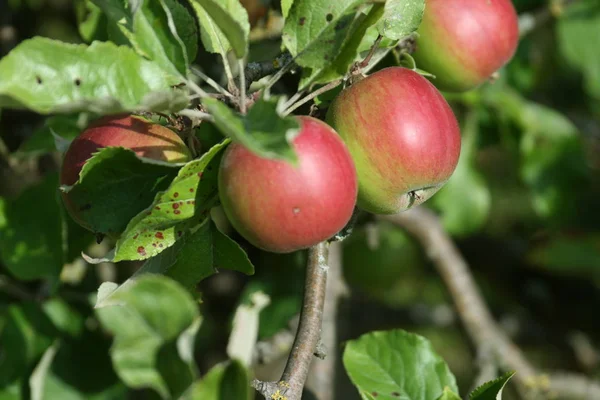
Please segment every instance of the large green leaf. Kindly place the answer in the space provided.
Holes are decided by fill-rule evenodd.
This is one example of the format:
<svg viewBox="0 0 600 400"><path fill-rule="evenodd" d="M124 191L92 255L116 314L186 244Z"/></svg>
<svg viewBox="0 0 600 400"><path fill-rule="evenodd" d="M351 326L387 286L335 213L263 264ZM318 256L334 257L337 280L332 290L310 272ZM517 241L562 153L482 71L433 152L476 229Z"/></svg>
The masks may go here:
<svg viewBox="0 0 600 400"><path fill-rule="evenodd" d="M294 117L281 117L277 111L277 99L273 98L268 100L259 99L245 116L236 113L218 100L206 97L202 102L205 107L214 116L214 123L222 133L240 143L253 152L264 158L282 159L292 163L297 163L297 156L292 146L292 142L299 130L299 123Z"/></svg>
<svg viewBox="0 0 600 400"><path fill-rule="evenodd" d="M343 355L343 361L346 371L364 399L370 395L380 400L396 400L400 398L406 400L437 400L447 385L453 392L458 392L455 378L450 371L447 365L434 351L430 343L423 337L400 330L373 332L362 336L358 339L348 342Z"/></svg>
<svg viewBox="0 0 600 400"><path fill-rule="evenodd" d="M208 218L209 211L218 201L218 189L217 182L218 172L222 151L229 142L224 142L215 146L199 159L187 163L179 172L177 176L166 190L158 193L150 206L132 219L117 242L114 261L131 260L142 260L150 258L162 252L184 236L189 234L189 230L199 225Z"/></svg>
<svg viewBox="0 0 600 400"><path fill-rule="evenodd" d="M128 149L112 147L102 149L86 162L81 171L79 179L74 186L62 188L82 219L86 221L94 232L116 234L123 231L131 219L150 205L158 192L167 188L178 172L177 165L138 157L134 152Z"/></svg>
<svg viewBox="0 0 600 400"><path fill-rule="evenodd" d="M249 372L239 361L233 360L215 366L205 375L201 381L195 383L182 399L184 400L253 400L253 391L250 385L250 381Z"/></svg>
<svg viewBox="0 0 600 400"><path fill-rule="evenodd" d="M387 0L385 3L385 10L382 18L377 25L377 29L383 37L394 40L398 40L403 38L416 31L422 20L425 8L425 0Z"/></svg>
<svg viewBox="0 0 600 400"><path fill-rule="evenodd" d="M569 63L574 67L580 70L584 77L587 91L596 98L600 98L600 53L598 50L598 43L600 43L600 7L597 1L593 0L579 1L567 7L565 13L559 20L557 27L559 50Z"/></svg>
<svg viewBox="0 0 600 400"><path fill-rule="evenodd" d="M303 67L320 68L329 64L339 52L357 12L357 7L366 0L340 0L336 1L324 0L295 0L285 21L282 39L285 46L295 58L296 62Z"/></svg>
<svg viewBox="0 0 600 400"><path fill-rule="evenodd" d="M138 109L150 109L154 107L156 111L176 111L186 106L187 100L183 92L172 90L171 86L180 83L180 79L160 68L157 64L144 59L129 48L102 42L94 42L90 46L69 44L44 38L37 37L22 42L5 57L0 60L0 107L27 108L40 113L87 111L106 114ZM169 96L175 95L178 99L170 108L156 102L153 97L157 92Z"/></svg>
<svg viewBox="0 0 600 400"><path fill-rule="evenodd" d="M250 29L247 12L238 0L189 0L195 12L198 19L201 31L201 38L204 46L207 51L213 53L218 53L225 56L229 50L233 50L238 58L242 58L247 54L248 48L248 38Z"/></svg>
<svg viewBox="0 0 600 400"><path fill-rule="evenodd" d="M15 276L20 279L27 280L42 278L51 278L56 280L62 268L64 260L62 237L62 228L61 211L57 200L58 176L54 174L47 177L38 185L26 190L16 199L11 201L0 198L0 256L7 269Z"/></svg>
<svg viewBox="0 0 600 400"><path fill-rule="evenodd" d="M201 322L196 303L186 290L168 278L155 275L146 275L115 294L102 307L96 310L102 324L115 335L114 343L111 352L114 367L121 379L129 386L135 388L152 388L164 399L177 398L186 390L193 381L196 374L193 353L194 337Z"/></svg>

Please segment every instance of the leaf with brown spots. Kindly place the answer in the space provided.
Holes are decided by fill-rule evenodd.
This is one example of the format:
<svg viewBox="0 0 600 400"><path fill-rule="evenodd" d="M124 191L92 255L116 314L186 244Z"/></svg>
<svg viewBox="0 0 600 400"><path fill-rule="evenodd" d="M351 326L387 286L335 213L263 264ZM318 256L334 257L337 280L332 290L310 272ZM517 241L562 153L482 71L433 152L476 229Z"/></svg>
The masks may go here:
<svg viewBox="0 0 600 400"><path fill-rule="evenodd" d="M209 210L218 203L218 189L217 182L219 165L223 150L229 142L226 141L213 147L199 159L189 162L183 167L167 189L158 193L150 206L133 218L117 242L114 261L131 260L141 260L153 257L172 245L209 217ZM144 248L143 252L138 251L140 246ZM158 240L157 235L163 238Z"/></svg>

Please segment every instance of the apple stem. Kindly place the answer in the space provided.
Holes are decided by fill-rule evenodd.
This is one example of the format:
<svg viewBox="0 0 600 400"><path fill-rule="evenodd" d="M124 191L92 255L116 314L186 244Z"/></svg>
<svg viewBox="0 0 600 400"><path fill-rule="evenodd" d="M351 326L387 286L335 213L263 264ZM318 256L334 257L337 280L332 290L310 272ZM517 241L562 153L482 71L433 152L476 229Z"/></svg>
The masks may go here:
<svg viewBox="0 0 600 400"><path fill-rule="evenodd" d="M377 48L383 37L382 35L378 35L377 39L375 41L370 49L368 54L367 55L358 65L358 69L361 70L366 67L367 67Z"/></svg>
<svg viewBox="0 0 600 400"><path fill-rule="evenodd" d="M326 92L335 88L343 82L342 78L337 80L333 81L309 94L300 100L290 106L283 113L283 115L288 115L295 110L304 104L318 96Z"/></svg>
<svg viewBox="0 0 600 400"><path fill-rule="evenodd" d="M281 378L278 382L265 382L254 379L252 386L267 399L282 398L289 400L300 400L314 355L321 336L321 332L329 266L329 243L322 242L310 248L307 265L303 303L298 328L289 358Z"/></svg>
<svg viewBox="0 0 600 400"><path fill-rule="evenodd" d="M467 263L443 227L438 217L431 211L421 207L417 207L395 215L383 216L378 217L393 223L404 229L419 241L444 281L454 301L456 309L470 338L481 352L492 352L491 359L502 369L511 369L517 371L515 379L524 398L541 395L546 397L550 394L558 398L573 398L600 399L600 384L597 383L582 375L558 372L550 374L543 374L534 367L521 351L498 325L486 305Z"/></svg>
<svg viewBox="0 0 600 400"><path fill-rule="evenodd" d="M229 92L235 95L237 91L237 87L235 83L230 65L226 55L222 53L222 57L224 69L227 78L228 84L228 88L227 88Z"/></svg>
<svg viewBox="0 0 600 400"><path fill-rule="evenodd" d="M240 88L239 109L242 114L246 114L247 107L246 100L246 83L244 62L242 58L238 60L239 66L239 72Z"/></svg>

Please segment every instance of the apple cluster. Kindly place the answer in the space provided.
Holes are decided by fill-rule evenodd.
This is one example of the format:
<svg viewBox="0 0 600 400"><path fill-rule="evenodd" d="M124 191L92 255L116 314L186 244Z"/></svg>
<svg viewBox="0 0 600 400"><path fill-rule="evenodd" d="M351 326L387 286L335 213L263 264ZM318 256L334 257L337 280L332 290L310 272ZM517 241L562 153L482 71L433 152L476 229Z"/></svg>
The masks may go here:
<svg viewBox="0 0 600 400"><path fill-rule="evenodd" d="M307 248L330 238L346 226L356 207L375 214L391 214L401 212L424 202L437 192L451 176L458 162L461 142L459 126L451 108L435 86L415 71L400 67L389 67L376 72L344 89L330 105L325 122L306 116L296 116L301 127L292 144L299 160L296 166L281 160L262 158L238 143L229 144L222 159L219 172L219 196L226 215L236 230L252 244L267 251L283 253ZM444 90L461 91L473 88L485 81L511 58L516 48L518 37L517 17L510 0L429 0L419 35L415 57L421 67L436 75L435 85ZM131 149L140 156L171 162L188 161L191 155L177 134L166 128L134 116L117 116L99 120L73 141L65 156L61 179L63 185L74 185L84 164L100 147L119 146ZM89 227L80 208L69 199L68 193L62 194L70 215L84 227Z"/></svg>

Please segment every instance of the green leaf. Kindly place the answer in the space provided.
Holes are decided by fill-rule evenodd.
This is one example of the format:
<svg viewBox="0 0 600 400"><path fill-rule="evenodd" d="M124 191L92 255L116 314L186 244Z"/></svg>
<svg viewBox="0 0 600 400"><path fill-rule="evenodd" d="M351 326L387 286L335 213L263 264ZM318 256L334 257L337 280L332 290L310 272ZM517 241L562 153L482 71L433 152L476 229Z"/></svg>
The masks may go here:
<svg viewBox="0 0 600 400"><path fill-rule="evenodd" d="M281 0L281 6L282 14L284 18L287 18L290 9L294 1L295 0Z"/></svg>
<svg viewBox="0 0 600 400"><path fill-rule="evenodd" d="M425 0L387 0L385 3L385 10L382 18L377 25L377 29L383 37L394 40L399 40L409 35L417 30L422 20L425 8Z"/></svg>
<svg viewBox="0 0 600 400"><path fill-rule="evenodd" d="M190 62L188 51L182 37L186 38L190 54L196 55L197 43L190 39L195 39L197 34L193 18L182 5L173 0L143 0L135 5L135 10L128 11L126 3L121 3L125 15L130 12L131 24L126 24L121 20L111 21L118 26L137 52L148 59L153 60L163 69L171 74L185 78Z"/></svg>
<svg viewBox="0 0 600 400"><path fill-rule="evenodd" d="M520 150L521 158L520 171L521 177L530 190L533 200L533 208L538 215L555 223L568 223L578 218L583 201L596 201L587 197L591 192L590 168L587 166L582 137L573 123L558 111L543 105L528 101L518 93L500 83L482 90L485 100L515 123L521 129Z"/></svg>
<svg viewBox="0 0 600 400"><path fill-rule="evenodd" d="M29 379L29 383L32 400L43 400L44 386L46 378L53 360L60 344L58 341L55 341L44 353L40 361L32 373Z"/></svg>
<svg viewBox="0 0 600 400"><path fill-rule="evenodd" d="M16 199L11 201L0 198L0 256L7 269L19 279L28 280L43 278L50 278L57 280L63 265L64 257L63 252L61 211L57 201L58 175L52 174L44 179L40 184L26 190Z"/></svg>
<svg viewBox="0 0 600 400"><path fill-rule="evenodd" d="M586 162L582 140L576 127L565 116L550 108L527 101L523 106L521 112L521 123L525 132L521 139L521 154L522 158L521 175L532 191L534 208L539 215L554 218L559 221L566 220L577 215L581 198L589 191L589 176L590 172Z"/></svg>
<svg viewBox="0 0 600 400"><path fill-rule="evenodd" d="M299 122L293 117L281 117L277 111L277 99L273 98L268 100L259 99L245 116L236 113L220 101L210 98L204 98L202 103L214 118L214 123L222 133L240 143L254 153L262 157L272 159L281 159L295 164L298 160L295 152L292 146L292 142L299 130Z"/></svg>
<svg viewBox="0 0 600 400"><path fill-rule="evenodd" d="M42 389L40 399L48 400L52 399L71 400L111 400L125 398L126 387L121 382L113 369L109 351L113 341L106 332L96 326L97 320L87 313L87 308L84 315L88 322L88 328L76 337L64 336L59 339L59 345L50 365L48 365L44 374L40 373L39 379L37 383ZM37 366L38 371L44 359Z"/></svg>
<svg viewBox="0 0 600 400"><path fill-rule="evenodd" d="M62 333L75 337L80 335L84 328L84 322L82 316L66 302L59 298L53 298L43 303L42 308L55 327Z"/></svg>
<svg viewBox="0 0 600 400"><path fill-rule="evenodd" d="M348 31L354 19L359 5L365 2L365 0L340 0L336 1L324 0L295 0L285 21L282 38L284 45L295 58L296 63L304 67L319 68L328 65L339 52L347 36Z"/></svg>
<svg viewBox="0 0 600 400"><path fill-rule="evenodd" d="M458 392L456 381L445 362L435 353L430 343L423 337L400 330L373 332L362 336L358 339L348 342L343 355L343 362L346 370L352 381L357 387L364 399L368 393L379 400L394 400L400 398L408 400L428 400L437 399L442 393L446 386L454 392Z"/></svg>
<svg viewBox="0 0 600 400"><path fill-rule="evenodd" d="M37 37L22 42L5 57L0 60L0 75L4 76L0 83L0 107L19 108L28 108L39 113L69 112L86 111L107 114L146 108L147 97L158 92L168 94L173 92L171 86L180 83L180 79L161 69L158 65L143 58L129 48L103 42L94 42L90 46L69 44L44 38ZM185 106L185 102L176 109L159 108L153 110L166 112L177 111ZM176 91L180 97L185 95L180 91Z"/></svg>
<svg viewBox="0 0 600 400"><path fill-rule="evenodd" d="M2 357L0 357L0 388L26 375L33 365L52 343L58 332L36 302L24 302L18 305L10 305L6 312L7 318L1 333L0 342L2 346Z"/></svg>
<svg viewBox="0 0 600 400"><path fill-rule="evenodd" d="M189 391L184 395L183 400L251 400L254 398L252 389L250 385L250 379L249 372L239 361L233 360L215 366L205 375L201 381L195 383Z"/></svg>
<svg viewBox="0 0 600 400"><path fill-rule="evenodd" d="M45 153L52 152L57 150L61 151L65 150L69 143L80 133L82 129L78 124L78 115L59 115L48 117L44 122L44 126L33 132L32 136L27 139L18 149L18 155L35 155L39 153Z"/></svg>
<svg viewBox="0 0 600 400"><path fill-rule="evenodd" d="M447 387L443 389L445 390L444 391L443 394L437 399L435 400L462 400L459 395L454 392Z"/></svg>
<svg viewBox="0 0 600 400"><path fill-rule="evenodd" d="M218 53L225 57L229 50L233 50L237 58L241 59L247 54L248 48L248 38L250 29L247 12L238 0L189 0L195 12L198 19L201 31L201 38L206 51L213 53Z"/></svg>
<svg viewBox="0 0 600 400"><path fill-rule="evenodd" d="M107 30L107 19L100 8L94 4L91 0L76 0L75 5L75 13L77 20L77 24L79 32L84 41L88 43L97 40L105 41L108 39Z"/></svg>
<svg viewBox="0 0 600 400"><path fill-rule="evenodd" d="M94 232L117 234L123 231L131 219L150 205L158 192L166 189L178 172L178 165L154 160L140 158L132 150L116 147L108 147L102 149L93 155L84 165L80 173L79 179L76 184L70 187L62 187L63 191L67 193L69 201Z"/></svg>
<svg viewBox="0 0 600 400"><path fill-rule="evenodd" d="M594 97L600 98L600 55L597 44L600 42L600 9L596 1L580 1L565 8L565 13L559 20L557 26L557 33L559 50L568 62L582 73L584 77L586 90Z"/></svg>
<svg viewBox="0 0 600 400"><path fill-rule="evenodd" d="M21 383L17 381L7 386L3 386L0 390L0 400L21 400L24 398L25 394L22 393L22 387Z"/></svg>
<svg viewBox="0 0 600 400"><path fill-rule="evenodd" d="M494 380L487 382L480 386L472 392L469 396L469 400L502 400L502 391L508 381L514 376L515 372L509 372Z"/></svg>
<svg viewBox="0 0 600 400"><path fill-rule="evenodd" d="M441 220L448 233L457 236L464 236L474 233L484 225L489 215L492 201L490 192L484 177L476 168L477 144L479 131L478 126L478 118L476 112L472 112L468 115L463 131L461 154L456 169L446 184L432 197L430 205L441 212Z"/></svg>
<svg viewBox="0 0 600 400"><path fill-rule="evenodd" d="M190 162L180 169L177 176L166 190L157 194L151 206L146 209L133 218L117 242L114 261L131 260L143 260L153 257L169 247L189 232L189 230L197 226L207 219L209 211L218 201L218 188L217 184L218 170L222 152L228 143L227 141L213 147L199 159Z"/></svg>
<svg viewBox="0 0 600 400"><path fill-rule="evenodd" d="M221 268L235 270L250 275L254 274L254 268L246 254L237 243L219 231L210 219L194 230L184 240L177 254L177 260L165 271L166 275L179 282L189 290L193 292L200 281L214 274Z"/></svg>
<svg viewBox="0 0 600 400"><path fill-rule="evenodd" d="M363 42L368 29L374 25L380 19L383 14L384 8L383 4L374 4L365 15L362 11L352 22L339 52L333 62L327 64L320 68L306 69L305 74L299 85L299 89L303 89L314 83L327 83L345 76L351 65L359 59L359 48ZM372 38L370 44L374 44L375 38Z"/></svg>
<svg viewBox="0 0 600 400"><path fill-rule="evenodd" d="M587 235L554 235L547 240L536 244L531 247L527 256L527 260L534 265L557 274L569 276L595 278L600 276L600 253L598 250L600 247L600 235L591 234Z"/></svg>
<svg viewBox="0 0 600 400"><path fill-rule="evenodd" d="M119 286L111 282L104 282L99 289L96 304L97 308L102 307L110 301L112 295L127 287L140 278L149 274L163 274L175 280L194 295L197 283L205 278L212 275L222 268L238 271L250 275L254 274L254 267L241 247L236 243L218 230L210 219L205 221L182 239L178 241L171 247L150 259L125 282Z"/></svg>
<svg viewBox="0 0 600 400"><path fill-rule="evenodd" d="M200 318L196 304L191 296L180 286L168 278L154 275L142 277L124 289L114 294L105 306L96 310L101 323L115 335L111 355L115 369L120 378L131 388L153 388L163 399L178 398L191 384L196 374L193 356L193 340L200 324Z"/></svg>

